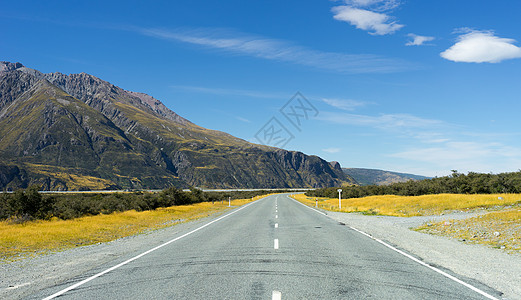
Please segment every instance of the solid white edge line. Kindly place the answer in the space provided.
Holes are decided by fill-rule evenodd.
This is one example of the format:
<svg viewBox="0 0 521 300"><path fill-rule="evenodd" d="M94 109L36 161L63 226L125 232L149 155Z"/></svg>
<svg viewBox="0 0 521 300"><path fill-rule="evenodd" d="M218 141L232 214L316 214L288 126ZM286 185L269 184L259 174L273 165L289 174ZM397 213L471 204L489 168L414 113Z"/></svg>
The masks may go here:
<svg viewBox="0 0 521 300"><path fill-rule="evenodd" d="M374 237L362 231L351 226L348 227L353 230L366 236L387 247L392 250L424 266L446 277L460 284L489 299L496 300L501 300L469 284L445 272L422 261L394 247L377 238ZM321 214L326 215L326 214L313 208L306 205L290 197L287 197L304 206Z"/></svg>
<svg viewBox="0 0 521 300"><path fill-rule="evenodd" d="M424 262L386 243L385 242L351 226L348 227L353 230L358 232L370 238L392 250L418 263L458 283L480 294L489 299L498 300L499 299L471 285L443 271Z"/></svg>
<svg viewBox="0 0 521 300"><path fill-rule="evenodd" d="M312 210L325 216L327 216L327 214L316 209L308 206L288 196L287 196L288 198L305 207Z"/></svg>
<svg viewBox="0 0 521 300"><path fill-rule="evenodd" d="M150 253L172 243L196 232L206 227L227 217L234 214L251 205L259 201L268 198L264 197L241 207L202 226L195 229L178 237L164 243L149 250L127 260L121 263L103 271L75 284L70 286L51 295L47 297L41 300L49 300L59 296L78 287L103 275L119 268Z"/></svg>
<svg viewBox="0 0 521 300"><path fill-rule="evenodd" d="M273 291L272 294L272 300L281 300L282 296L281 298L281 292L279 291Z"/></svg>

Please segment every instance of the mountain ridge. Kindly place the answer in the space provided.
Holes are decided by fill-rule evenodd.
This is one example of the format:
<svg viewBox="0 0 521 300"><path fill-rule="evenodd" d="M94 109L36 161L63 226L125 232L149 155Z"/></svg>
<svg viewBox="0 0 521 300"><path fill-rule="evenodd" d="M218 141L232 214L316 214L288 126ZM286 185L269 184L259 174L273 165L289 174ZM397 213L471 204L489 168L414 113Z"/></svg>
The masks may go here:
<svg viewBox="0 0 521 300"><path fill-rule="evenodd" d="M355 180L362 185L386 185L399 182L405 182L411 180L418 180L429 179L430 177L412 174L389 171L377 169L359 168L342 168L343 172Z"/></svg>
<svg viewBox="0 0 521 300"><path fill-rule="evenodd" d="M0 62L0 188L14 189L38 183L45 189L64 190L126 188L164 188L172 185L180 187L195 186L207 188L268 188L333 186L345 182L355 182L352 178L344 174L338 166L334 167L320 157L251 143L223 132L203 128L176 114L160 101L144 93L128 91L94 76L84 73L66 75L58 72L44 74L18 63Z"/></svg>

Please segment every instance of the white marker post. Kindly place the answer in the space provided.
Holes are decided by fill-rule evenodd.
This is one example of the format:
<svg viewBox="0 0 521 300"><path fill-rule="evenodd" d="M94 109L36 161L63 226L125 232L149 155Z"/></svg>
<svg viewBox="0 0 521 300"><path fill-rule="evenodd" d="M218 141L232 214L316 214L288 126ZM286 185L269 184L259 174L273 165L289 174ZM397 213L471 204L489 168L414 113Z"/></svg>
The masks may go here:
<svg viewBox="0 0 521 300"><path fill-rule="evenodd" d="M318 199L316 197L316 206L318 209Z"/></svg>
<svg viewBox="0 0 521 300"><path fill-rule="evenodd" d="M337 190L339 194L339 211L341 208L341 195L342 189L339 189Z"/></svg>
<svg viewBox="0 0 521 300"><path fill-rule="evenodd" d="M229 197L229 207L231 207L231 197Z"/></svg>

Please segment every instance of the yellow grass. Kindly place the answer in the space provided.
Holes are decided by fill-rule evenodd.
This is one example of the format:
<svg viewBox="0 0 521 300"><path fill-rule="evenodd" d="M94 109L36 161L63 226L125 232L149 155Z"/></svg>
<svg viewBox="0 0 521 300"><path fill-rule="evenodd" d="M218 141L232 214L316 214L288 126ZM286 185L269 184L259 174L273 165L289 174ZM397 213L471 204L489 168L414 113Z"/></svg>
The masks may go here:
<svg viewBox="0 0 521 300"><path fill-rule="evenodd" d="M32 221L21 224L10 224L6 221L0 222L0 260L7 261L28 256L35 254L109 241L155 229L171 226L177 223L189 221L208 216L211 214L229 209L228 202L224 200L224 203L218 202L213 203L207 202L190 205L175 206L151 211L137 212L133 210L105 215L88 216L70 220ZM252 201L252 199L231 200L232 206L239 206ZM266 196L258 196L253 199L257 200Z"/></svg>
<svg viewBox="0 0 521 300"><path fill-rule="evenodd" d="M510 205L517 205L521 204L521 194L483 194L475 195L453 194L445 194L414 196L396 196L392 195L378 196L372 196L360 198L342 199L342 209L338 210L338 198L324 198L308 197L303 194L291 195L295 199L310 206L315 206L315 199L318 199L318 207L326 210L348 212L361 212L369 214L374 214L405 217L431 215L438 215L444 212L470 210L480 208L499 208ZM502 200L497 198L502 196Z"/></svg>
<svg viewBox="0 0 521 300"><path fill-rule="evenodd" d="M502 211L493 212L480 216L463 220L454 220L430 224L419 227L417 230L423 232L456 238L466 242L484 244L496 248L506 249L508 251L521 251L521 209L517 208L513 208Z"/></svg>

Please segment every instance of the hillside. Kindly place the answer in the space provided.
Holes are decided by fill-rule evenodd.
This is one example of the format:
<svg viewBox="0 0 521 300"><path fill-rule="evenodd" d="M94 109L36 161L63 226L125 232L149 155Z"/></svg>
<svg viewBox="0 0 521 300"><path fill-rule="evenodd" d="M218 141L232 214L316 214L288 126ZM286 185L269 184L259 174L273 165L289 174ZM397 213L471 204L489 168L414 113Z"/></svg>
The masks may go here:
<svg viewBox="0 0 521 300"><path fill-rule="evenodd" d="M342 168L343 172L347 175L353 178L357 182L362 185L386 185L399 182L405 182L411 180L419 180L428 179L429 177L411 174L394 172L375 169L353 168Z"/></svg>
<svg viewBox="0 0 521 300"><path fill-rule="evenodd" d="M15 189L37 183L47 190L64 190L138 188L143 189L164 188L172 185L180 187L194 186L208 188L265 188L322 187L338 185L344 182L354 182L351 178L343 173L339 165L331 165L319 157L306 155L302 153L253 144L223 132L206 129L188 121L166 107L158 100L146 94L128 91L86 73L65 75L60 73L44 74L18 63L0 62L0 189Z"/></svg>

